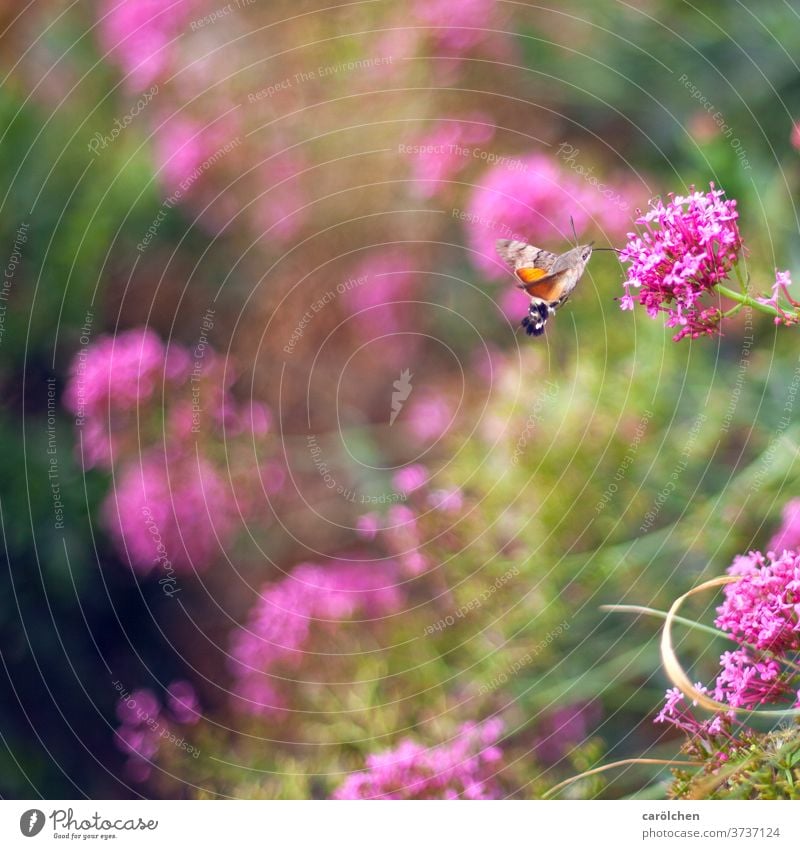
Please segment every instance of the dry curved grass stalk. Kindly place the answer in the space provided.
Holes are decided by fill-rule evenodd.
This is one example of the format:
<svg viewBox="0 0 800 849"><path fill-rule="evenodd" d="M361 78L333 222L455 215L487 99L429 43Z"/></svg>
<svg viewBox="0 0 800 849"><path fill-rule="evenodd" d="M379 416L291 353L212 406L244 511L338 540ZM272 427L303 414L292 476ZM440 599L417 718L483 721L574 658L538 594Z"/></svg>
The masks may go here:
<svg viewBox="0 0 800 849"><path fill-rule="evenodd" d="M730 711L730 705L714 700L696 688L692 683L678 660L673 647L672 636L672 626L683 603L689 598L704 591L722 586L741 580L735 576L721 576L709 580L695 587L679 597L674 601L667 614L663 627L660 648L662 663L667 675L672 683L685 695L698 705L712 711L719 711L726 712Z"/></svg>

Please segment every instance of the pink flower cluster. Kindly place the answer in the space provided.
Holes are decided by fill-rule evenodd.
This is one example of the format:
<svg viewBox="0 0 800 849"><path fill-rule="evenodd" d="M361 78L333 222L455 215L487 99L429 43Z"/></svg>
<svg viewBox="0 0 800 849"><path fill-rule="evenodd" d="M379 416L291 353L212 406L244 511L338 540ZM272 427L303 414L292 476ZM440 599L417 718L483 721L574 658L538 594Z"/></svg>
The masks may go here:
<svg viewBox="0 0 800 849"><path fill-rule="evenodd" d="M466 723L461 726L453 739L435 747L427 748L410 739L405 739L394 750L367 756L367 770L350 774L334 794L334 798L342 800L385 799L499 799L504 794L497 776L503 756L501 749L496 745L503 731L503 724L498 718L480 724Z"/></svg>
<svg viewBox="0 0 800 849"><path fill-rule="evenodd" d="M103 0L99 25L100 38L103 47L126 75L125 84L131 91L140 91L164 75L172 62L176 41L198 6L197 0Z"/></svg>
<svg viewBox="0 0 800 849"><path fill-rule="evenodd" d="M239 710L256 715L266 715L283 709L284 701L273 680L278 667L296 667L302 660L314 621L321 624L346 620L358 614L370 618L377 618L392 613L401 606L404 596L396 581L396 568L392 562L380 563L338 561L326 566L306 563L298 566L282 580L265 586L250 613L246 626L237 630L231 638L230 666L235 680L233 688Z"/></svg>
<svg viewBox="0 0 800 849"><path fill-rule="evenodd" d="M121 556L142 576L151 572L158 563L165 569L161 579L171 579L171 571L184 572L206 568L231 539L239 514L251 512L267 476L276 479L269 460L262 469L252 469L252 455L237 464L236 437L264 438L270 429L270 411L259 402L238 403L229 392L235 373L204 343L191 352L178 344L165 345L151 329L139 328L99 339L81 350L73 360L63 402L74 415L81 438L79 449L84 467L115 468L114 486L102 508L102 516ZM227 439L227 468L218 468L210 459L218 442ZM228 476L238 485L238 497Z"/></svg>
<svg viewBox="0 0 800 849"><path fill-rule="evenodd" d="M178 346L167 350L155 332L148 328L138 328L111 336L100 337L95 343L84 348L73 358L63 400L66 408L75 415L77 425L83 429L83 463L86 468L110 465L120 418L130 417L142 405L152 401L159 389L166 393L185 381L189 373L190 360L187 352Z"/></svg>
<svg viewBox="0 0 800 849"><path fill-rule="evenodd" d="M719 714L701 721L696 718L686 704L686 698L679 688L671 688L666 691L665 704L655 719L655 723L669 723L692 737L711 738L719 738L718 742L732 741L733 737L729 733L732 718ZM695 683L696 690L704 694L708 694L707 688L699 683Z"/></svg>
<svg viewBox="0 0 800 849"><path fill-rule="evenodd" d="M778 655L800 650L800 554L786 549L780 556L762 554L756 551L736 558L728 571L733 575L740 576L741 580L724 587L725 602L719 607L715 624L721 629L730 633L741 644L748 644L759 651L767 651Z"/></svg>
<svg viewBox="0 0 800 849"><path fill-rule="evenodd" d="M673 724L690 734L702 737L727 734L737 709L754 709L765 704L782 703L791 698L800 707L800 686L795 673L795 661L800 648L800 552L785 549L780 556L754 551L735 559L728 572L740 579L724 587L724 602L717 609L716 626L730 635L740 645L736 650L724 652L719 660L721 669L711 696L716 700L732 707L729 714L700 722L680 704L684 696L677 690L668 690L666 704L655 721ZM697 684L697 689L704 693L709 691Z"/></svg>
<svg viewBox="0 0 800 849"><path fill-rule="evenodd" d="M572 240L570 215L574 221L576 232L581 235L593 224L613 237L624 232L630 223L627 202L613 203L594 186L578 174L558 164L556 159L537 153L493 166L472 193L465 218L473 264L488 277L498 280L508 272L506 266L496 258L495 243L497 239L520 239L543 247L567 239ZM621 186L617 196L621 199L628 191Z"/></svg>
<svg viewBox="0 0 800 849"><path fill-rule="evenodd" d="M117 715L121 724L116 733L115 742L118 748L128 756L126 771L133 780L144 781L151 774L153 761L165 739L197 758L198 751L175 734L175 725L195 725L201 717L197 696L191 684L186 681L175 681L167 689L167 709L162 708L153 690L144 688L130 693L122 693L117 705Z"/></svg>
<svg viewBox="0 0 800 849"><path fill-rule="evenodd" d="M218 557L222 556L235 528L237 505L230 486L208 461L189 455L167 459L156 451L127 462L102 506L102 518L121 556L141 575L147 576L158 566L163 589L169 595L178 591L171 573L203 571Z"/></svg>
<svg viewBox="0 0 800 849"><path fill-rule="evenodd" d="M660 199L651 200L649 211L635 219L641 232L628 234L628 242L620 255L621 262L629 263L624 295L621 299L621 309L632 309L635 303L642 304L653 319L661 312L667 313L667 326L680 328L674 340L717 333L721 315L717 306L710 306L703 301L716 285L724 281L739 260L743 246L738 227L738 213L735 200L726 199L723 191L716 189L712 183L708 192L696 191L693 186L687 196L670 195L666 204Z"/></svg>

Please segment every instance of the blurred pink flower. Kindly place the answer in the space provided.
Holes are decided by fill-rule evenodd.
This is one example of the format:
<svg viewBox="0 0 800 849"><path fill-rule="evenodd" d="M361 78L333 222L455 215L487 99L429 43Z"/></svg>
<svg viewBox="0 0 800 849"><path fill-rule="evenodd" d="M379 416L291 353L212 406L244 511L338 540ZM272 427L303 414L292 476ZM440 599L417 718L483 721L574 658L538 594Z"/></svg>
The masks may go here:
<svg viewBox="0 0 800 849"><path fill-rule="evenodd" d="M192 455L167 464L162 454L153 452L125 466L116 477L116 487L108 493L102 508L102 517L121 557L142 575L147 575L157 566L166 573L161 582L168 579L172 572L204 571L226 549L235 526L236 504L228 486L206 460L199 461Z"/></svg>
<svg viewBox="0 0 800 849"><path fill-rule="evenodd" d="M92 416L107 417L114 410L132 410L152 396L165 380L165 348L158 335L149 328L138 328L110 336L101 337L93 344L81 350L72 361L63 401L66 408L79 418Z"/></svg>
<svg viewBox="0 0 800 849"><path fill-rule="evenodd" d="M200 720L199 703L193 686L187 681L174 681L167 689L167 704L178 723L185 724L195 724Z"/></svg>
<svg viewBox="0 0 800 849"><path fill-rule="evenodd" d="M374 511L360 516L356 521L356 532L358 536L365 540L371 541L375 539L380 525L380 517Z"/></svg>
<svg viewBox="0 0 800 849"><path fill-rule="evenodd" d="M388 511L383 533L387 548L396 557L404 572L413 576L419 575L430 567L429 559L419 550L421 543L417 515L410 507L401 504L392 506Z"/></svg>
<svg viewBox="0 0 800 849"><path fill-rule="evenodd" d="M427 132L413 139L411 143L402 147L412 159L412 177L416 184L416 192L423 197L433 197L446 187L447 182L471 164L480 160L481 149L472 146L488 142L494 134L494 126L489 115L476 114L468 119L458 120L440 120Z"/></svg>
<svg viewBox="0 0 800 849"><path fill-rule="evenodd" d="M255 205L258 231L269 239L281 242L289 240L303 227L309 215L306 206L308 199L302 185L301 172L308 167L308 163L294 150L281 151L270 157L261 167L257 173L262 193Z"/></svg>
<svg viewBox="0 0 800 849"><path fill-rule="evenodd" d="M286 481L287 475L286 469L282 462L277 460L270 460L263 465L260 472L261 481L265 491L269 495L274 495L280 492L283 488Z"/></svg>
<svg viewBox="0 0 800 849"><path fill-rule="evenodd" d="M428 482L429 476L427 469L420 463L405 467L394 474L392 481L395 490L401 493L406 494L413 492L423 486Z"/></svg>
<svg viewBox="0 0 800 849"><path fill-rule="evenodd" d="M197 184L202 178L207 166L215 155L230 139L225 136L225 129L222 125L211 122L207 126L181 115L167 117L154 131L153 144L158 178L165 193L176 201L182 200Z"/></svg>
<svg viewBox="0 0 800 849"><path fill-rule="evenodd" d="M792 145L795 149L800 150L800 121L798 121L793 124L792 130L790 136L790 140Z"/></svg>
<svg viewBox="0 0 800 849"><path fill-rule="evenodd" d="M408 406L405 417L408 428L415 437L421 441L437 440L446 432L453 419L453 413L449 404L439 392L432 392L413 397Z"/></svg>
<svg viewBox="0 0 800 849"><path fill-rule="evenodd" d="M413 9L415 17L421 22L435 28L433 38L439 48L452 55L463 55L489 36L494 25L498 6L497 0L415 0Z"/></svg>
<svg viewBox="0 0 800 849"><path fill-rule="evenodd" d="M572 215L578 237L582 236L591 224L614 235L627 226L629 217L625 209L611 202L595 186L572 171L559 165L558 161L543 154L537 153L492 166L473 191L464 218L472 251L471 261L483 274L495 280L507 274L507 268L496 256L495 245L496 239L519 239L553 250L553 245L573 237L569 220Z"/></svg>
<svg viewBox="0 0 800 849"><path fill-rule="evenodd" d="M789 292L789 287L792 283L790 271L779 271L775 269L775 281L771 288L771 295L768 297L757 297L756 300L760 303L774 308L780 312L782 316L774 316L774 322L776 325L784 323L788 324L797 322L794 316L786 313L781 306L781 294L793 306L798 305Z"/></svg>
<svg viewBox="0 0 800 849"><path fill-rule="evenodd" d="M258 600L250 612L246 626L235 631L231 639L230 666L235 679L233 690L238 708L244 712L259 715L283 709L284 698L270 678L277 664L296 665L301 661L313 620L346 620L357 614L377 618L396 610L404 598L395 580L396 568L391 562L378 564L338 561L330 565L300 564L282 580L264 587Z"/></svg>
<svg viewBox="0 0 800 849"><path fill-rule="evenodd" d="M787 549L795 550L800 547L800 498L795 498L786 503L782 512L782 522L775 534L768 543L767 550L780 556Z"/></svg>
<svg viewBox="0 0 800 849"><path fill-rule="evenodd" d="M409 315L409 306L393 302L415 299L416 287L412 256L399 248L387 248L368 255L349 276L349 280L360 281L345 293L346 301L360 327L371 336L399 332L404 326L403 318Z"/></svg>
<svg viewBox="0 0 800 849"><path fill-rule="evenodd" d="M428 503L435 509L450 513L455 513L460 512L463 507L464 499L462 490L456 486L450 489L438 489L431 492L428 497Z"/></svg>
<svg viewBox="0 0 800 849"><path fill-rule="evenodd" d="M376 340L382 365L393 368L406 367L413 357L419 342L421 304L414 303L418 295L418 278L414 271L414 256L399 248L390 247L370 253L347 278L357 284L346 290L344 302L352 315L352 322L364 343Z"/></svg>
<svg viewBox="0 0 800 849"><path fill-rule="evenodd" d="M578 702L569 706L557 708L545 714L537 721L536 730L535 755L542 764L553 765L569 754L571 750L585 742L590 735L592 729L600 719L602 714L599 704L595 702Z"/></svg>
<svg viewBox="0 0 800 849"><path fill-rule="evenodd" d="M480 724L468 723L461 726L452 740L429 749L407 738L393 750L366 756L366 771L350 774L334 794L335 799L497 799L502 798L502 790L497 777L503 755L497 744L503 730L502 721L495 719Z"/></svg>
<svg viewBox="0 0 800 849"><path fill-rule="evenodd" d="M173 734L173 721L183 724L196 724L200 718L199 706L193 686L185 681L175 681L167 687L169 711L164 711L152 690L143 688L128 694L123 693L118 701L116 711L121 724L115 734L115 745L128 756L126 771L133 780L145 781L152 771L152 764L163 741Z"/></svg>
<svg viewBox="0 0 800 849"><path fill-rule="evenodd" d="M102 0L100 8L99 36L103 47L125 74L125 86L132 91L140 91L164 75L171 62L174 50L174 41L184 29L197 5L196 0Z"/></svg>

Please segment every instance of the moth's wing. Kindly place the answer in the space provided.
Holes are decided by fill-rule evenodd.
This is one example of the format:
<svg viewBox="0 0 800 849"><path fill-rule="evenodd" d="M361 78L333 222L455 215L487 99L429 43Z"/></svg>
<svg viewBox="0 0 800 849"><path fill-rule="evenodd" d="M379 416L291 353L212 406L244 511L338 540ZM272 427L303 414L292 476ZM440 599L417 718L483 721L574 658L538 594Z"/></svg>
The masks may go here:
<svg viewBox="0 0 800 849"><path fill-rule="evenodd" d="M518 240L497 240L496 245L496 251L509 267L516 272L520 269L527 268L534 268L548 272L558 257L554 254Z"/></svg>
<svg viewBox="0 0 800 849"><path fill-rule="evenodd" d="M565 292L567 280L567 275L563 273L549 274L544 273L539 275L527 274L523 278L523 272L529 272L539 271L536 269L518 269L517 276L523 281L520 285L531 297L548 303L552 303L561 299Z"/></svg>

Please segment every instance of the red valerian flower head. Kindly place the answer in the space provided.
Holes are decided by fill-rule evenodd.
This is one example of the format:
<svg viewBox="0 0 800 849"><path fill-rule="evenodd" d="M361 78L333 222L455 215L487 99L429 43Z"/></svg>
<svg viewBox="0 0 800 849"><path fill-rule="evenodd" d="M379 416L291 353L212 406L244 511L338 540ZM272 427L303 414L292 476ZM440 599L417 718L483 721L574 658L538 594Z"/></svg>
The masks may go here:
<svg viewBox="0 0 800 849"><path fill-rule="evenodd" d="M620 254L621 261L629 263L624 295L621 299L621 309L631 309L638 301L654 319L661 311L667 314L667 326L679 328L675 342L687 336L694 337L718 332L721 312L703 299L718 284L724 281L740 258L743 245L737 224L738 216L735 200L730 200L711 183L708 192L700 192L691 187L687 196L670 195L667 204L659 198L651 201L649 210L635 220L641 232L628 234L628 243Z"/></svg>

